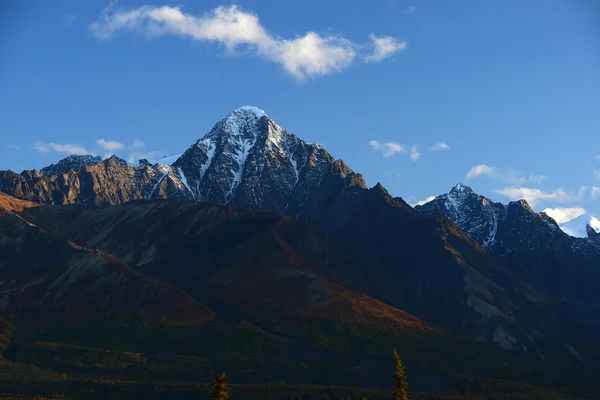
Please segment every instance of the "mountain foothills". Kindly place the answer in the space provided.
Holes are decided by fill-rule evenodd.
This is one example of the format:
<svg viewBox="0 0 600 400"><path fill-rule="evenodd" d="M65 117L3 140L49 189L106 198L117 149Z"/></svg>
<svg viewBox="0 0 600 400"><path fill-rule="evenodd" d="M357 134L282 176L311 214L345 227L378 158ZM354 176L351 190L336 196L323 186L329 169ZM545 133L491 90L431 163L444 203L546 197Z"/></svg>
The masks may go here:
<svg viewBox="0 0 600 400"><path fill-rule="evenodd" d="M394 198L379 184L369 189L362 177L319 145L308 143L278 126L268 115L255 107L243 107L232 112L177 158L131 164L117 157L71 156L40 171L0 171L0 264L0 337L6 393L55 394L91 398L109 395L159 397L156 391L197 398L215 373L227 371L238 398L263 398L264 391L278 390L278 398L386 398L386 389L359 389L355 387L388 387L393 373L392 348L397 348L406 364L413 398L473 398L592 399L600 396L597 372L600 364L600 238L592 219L584 221L587 237L570 237L548 215L534 213L525 201L497 204L462 185L415 209L400 198ZM92 376L95 383L83 388Z"/></svg>

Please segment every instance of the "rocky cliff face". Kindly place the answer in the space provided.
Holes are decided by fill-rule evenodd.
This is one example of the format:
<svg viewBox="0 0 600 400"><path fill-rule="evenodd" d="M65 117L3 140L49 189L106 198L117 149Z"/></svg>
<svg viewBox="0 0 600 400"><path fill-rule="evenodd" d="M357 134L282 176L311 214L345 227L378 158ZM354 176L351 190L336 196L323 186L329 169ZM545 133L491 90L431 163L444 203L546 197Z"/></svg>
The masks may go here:
<svg viewBox="0 0 600 400"><path fill-rule="evenodd" d="M52 164L40 170L40 174L41 173L49 177L55 175L59 175L67 173L72 170L76 171L80 169L85 166L89 166L100 163L102 162L102 158L98 156L84 155L71 155L59 161L57 164Z"/></svg>

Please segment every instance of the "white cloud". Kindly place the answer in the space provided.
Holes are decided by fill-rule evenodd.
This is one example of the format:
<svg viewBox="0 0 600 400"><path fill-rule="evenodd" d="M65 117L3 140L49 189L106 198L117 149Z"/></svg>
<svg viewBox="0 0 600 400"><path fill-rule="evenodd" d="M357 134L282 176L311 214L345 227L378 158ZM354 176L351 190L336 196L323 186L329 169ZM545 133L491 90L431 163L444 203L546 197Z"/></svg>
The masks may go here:
<svg viewBox="0 0 600 400"><path fill-rule="evenodd" d="M145 143L139 139L135 138L132 145L129 147L132 149L137 149L145 147Z"/></svg>
<svg viewBox="0 0 600 400"><path fill-rule="evenodd" d="M398 41L394 38L390 36L378 37L371 33L370 38L372 42L372 53L367 55L363 56L364 60L368 62L379 62L385 59L390 57L399 51L406 49L407 43L403 41Z"/></svg>
<svg viewBox="0 0 600 400"><path fill-rule="evenodd" d="M497 168L481 164L473 167L469 170L465 177L467 179L471 179L475 177L482 176L495 176L497 172Z"/></svg>
<svg viewBox="0 0 600 400"><path fill-rule="evenodd" d="M439 142L429 148L432 151L441 151L450 150L450 146L447 144L443 142Z"/></svg>
<svg viewBox="0 0 600 400"><path fill-rule="evenodd" d="M594 170L594 177L596 181L596 182L600 182L600 170L596 170L595 172Z"/></svg>
<svg viewBox="0 0 600 400"><path fill-rule="evenodd" d="M417 145L413 145L410 150L410 159L414 161L417 161L420 157L419 146Z"/></svg>
<svg viewBox="0 0 600 400"><path fill-rule="evenodd" d="M7 147L15 150L19 150L21 148L18 145L14 144L8 144Z"/></svg>
<svg viewBox="0 0 600 400"><path fill-rule="evenodd" d="M385 176L393 176L400 177L400 175L398 171L392 170L385 170L384 173Z"/></svg>
<svg viewBox="0 0 600 400"><path fill-rule="evenodd" d="M473 167L469 170L465 176L465 179L469 180L478 177L484 177L500 181L507 184L520 185L528 183L535 183L540 184L549 177L543 175L535 175L523 176L517 171L511 168L504 170L502 170L496 167L481 164Z"/></svg>
<svg viewBox="0 0 600 400"><path fill-rule="evenodd" d="M135 152L130 154L127 160L128 162L133 163L138 161L141 159L153 160L159 159L163 157L163 152L157 151L150 151L148 152Z"/></svg>
<svg viewBox="0 0 600 400"><path fill-rule="evenodd" d="M505 196L512 200L517 200L524 199L532 206L534 206L540 202L545 201L552 201L556 203L565 203L579 201L582 199L587 187L581 187L578 194L569 193L562 188L559 188L551 192L546 192L536 188L520 187L506 187L502 189L494 189L493 191L498 194Z"/></svg>
<svg viewBox="0 0 600 400"><path fill-rule="evenodd" d="M108 158L112 156L113 155L115 151L120 150L125 148L125 145L119 142L112 140L106 140L102 138L97 140L96 141L97 145L101 147L101 148L104 152L103 154L104 158Z"/></svg>
<svg viewBox="0 0 600 400"><path fill-rule="evenodd" d="M413 5L414 6L409 6L407 10L408 13L413 13L417 11L417 7Z"/></svg>
<svg viewBox="0 0 600 400"><path fill-rule="evenodd" d="M52 151L66 154L70 155L75 154L80 155L93 154L82 146L77 144L60 144L52 142L36 142L33 144L33 148L38 151L44 153Z"/></svg>
<svg viewBox="0 0 600 400"><path fill-rule="evenodd" d="M125 147L122 143L112 140L106 140L102 138L95 141L103 150L110 151L114 152L114 151L122 149Z"/></svg>
<svg viewBox="0 0 600 400"><path fill-rule="evenodd" d="M374 151L378 151L382 152L383 156L387 158L388 157L398 154L406 153L408 149L404 146L394 142L390 142L382 143L376 140L370 140L369 145Z"/></svg>
<svg viewBox="0 0 600 400"><path fill-rule="evenodd" d="M419 146L415 145L408 147L395 142L388 142L382 143L377 140L370 140L369 145L373 151L378 151L382 153L385 158L397 155L398 154L408 154L412 161L417 161L420 157Z"/></svg>
<svg viewBox="0 0 600 400"><path fill-rule="evenodd" d="M600 187L594 186L591 189L591 198L594 199L595 199L600 196Z"/></svg>
<svg viewBox="0 0 600 400"><path fill-rule="evenodd" d="M547 208L542 211L551 217L559 224L569 221L580 216L581 215L586 213L585 209L581 207L574 207L570 208Z"/></svg>
<svg viewBox="0 0 600 400"><path fill-rule="evenodd" d="M108 40L122 32L131 32L151 38L170 35L190 38L194 40L214 42L224 45L230 53L240 46L245 46L259 56L280 64L290 75L299 80L321 75L327 75L344 70L350 66L358 56L368 61L380 61L406 47L406 43L397 41L390 37L378 37L371 35L372 45L358 45L342 37L334 35L323 35L310 31L299 37L287 39L272 35L261 25L257 15L243 10L237 6L220 6L201 16L183 13L181 7L161 6L163 7L143 6L130 10L116 9L112 2L102 13L99 20L89 25L92 35L101 40Z"/></svg>
<svg viewBox="0 0 600 400"><path fill-rule="evenodd" d="M435 199L437 197L433 196L428 196L426 199L419 201L416 203L410 206L413 206L411 207L419 206L423 205Z"/></svg>

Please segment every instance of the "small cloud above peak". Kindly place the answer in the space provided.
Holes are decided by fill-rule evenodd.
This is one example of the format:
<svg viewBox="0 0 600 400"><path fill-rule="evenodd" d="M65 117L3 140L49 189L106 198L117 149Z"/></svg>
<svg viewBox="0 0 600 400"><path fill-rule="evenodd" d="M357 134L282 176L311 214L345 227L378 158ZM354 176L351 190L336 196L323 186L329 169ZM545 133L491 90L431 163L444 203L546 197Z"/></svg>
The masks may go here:
<svg viewBox="0 0 600 400"><path fill-rule="evenodd" d="M137 149L145 147L145 143L142 140L135 138L132 145L129 147L132 149Z"/></svg>
<svg viewBox="0 0 600 400"><path fill-rule="evenodd" d="M581 201L585 193L588 188L584 186L580 188L579 192L577 193L568 192L562 188L558 188L550 193L536 188L522 187L506 187L502 189L494 189L493 192L507 197L511 200L516 201L522 199L526 200L533 207L541 202L568 203Z"/></svg>
<svg viewBox="0 0 600 400"><path fill-rule="evenodd" d="M481 176L491 176L496 174L497 170L495 167L487 166L489 165L480 164L471 168L467 173L465 177L466 179L470 179Z"/></svg>
<svg viewBox="0 0 600 400"><path fill-rule="evenodd" d="M62 144L51 142L38 142L33 142L33 149L43 153L56 152L65 154L70 155L76 154L77 155L82 155L93 154L83 146L76 144Z"/></svg>
<svg viewBox="0 0 600 400"><path fill-rule="evenodd" d="M450 146L447 144L443 142L439 142L429 148L432 151L443 151L450 150Z"/></svg>
<svg viewBox="0 0 600 400"><path fill-rule="evenodd" d="M417 7L413 5L412 5L407 8L406 12L410 14L415 12L417 11Z"/></svg>
<svg viewBox="0 0 600 400"><path fill-rule="evenodd" d="M96 141L96 142L103 150L114 151L122 149L125 147L122 143L112 140L106 140L102 138L97 140Z"/></svg>
<svg viewBox="0 0 600 400"><path fill-rule="evenodd" d="M469 180L480 177L500 181L504 183L516 185L521 185L529 183L533 183L542 184L543 181L548 179L548 177L544 175L534 175L524 176L519 171L509 168L503 170L496 167L483 164L479 164L470 169L465 176L465 179Z"/></svg>
<svg viewBox="0 0 600 400"><path fill-rule="evenodd" d="M403 41L397 41L394 37L388 36L378 37L371 33L370 38L372 42L372 53L363 57L366 62L379 62L385 59L390 57L394 54L398 52L406 49L407 43Z"/></svg>
<svg viewBox="0 0 600 400"><path fill-rule="evenodd" d="M385 142L383 143L377 140L370 140L369 145L373 151L377 152L381 152L384 158L392 157L398 154L407 154L411 160L416 161L420 158L419 145L407 146L394 142Z"/></svg>

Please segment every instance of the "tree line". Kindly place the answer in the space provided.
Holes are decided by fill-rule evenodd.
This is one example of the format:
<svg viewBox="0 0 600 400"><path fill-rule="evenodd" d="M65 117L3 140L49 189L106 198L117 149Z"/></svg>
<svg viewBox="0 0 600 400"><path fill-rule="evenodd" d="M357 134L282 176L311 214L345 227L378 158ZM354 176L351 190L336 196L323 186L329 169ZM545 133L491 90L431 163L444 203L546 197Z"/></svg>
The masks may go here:
<svg viewBox="0 0 600 400"><path fill-rule="evenodd" d="M408 400L408 396L407 392L408 384L405 372L405 368L397 351L394 348L393 352L395 363L394 381L395 381L393 396L394 400ZM230 400L230 396L225 373L222 373L218 376L217 376L211 385L212 390L211 399L214 400Z"/></svg>

